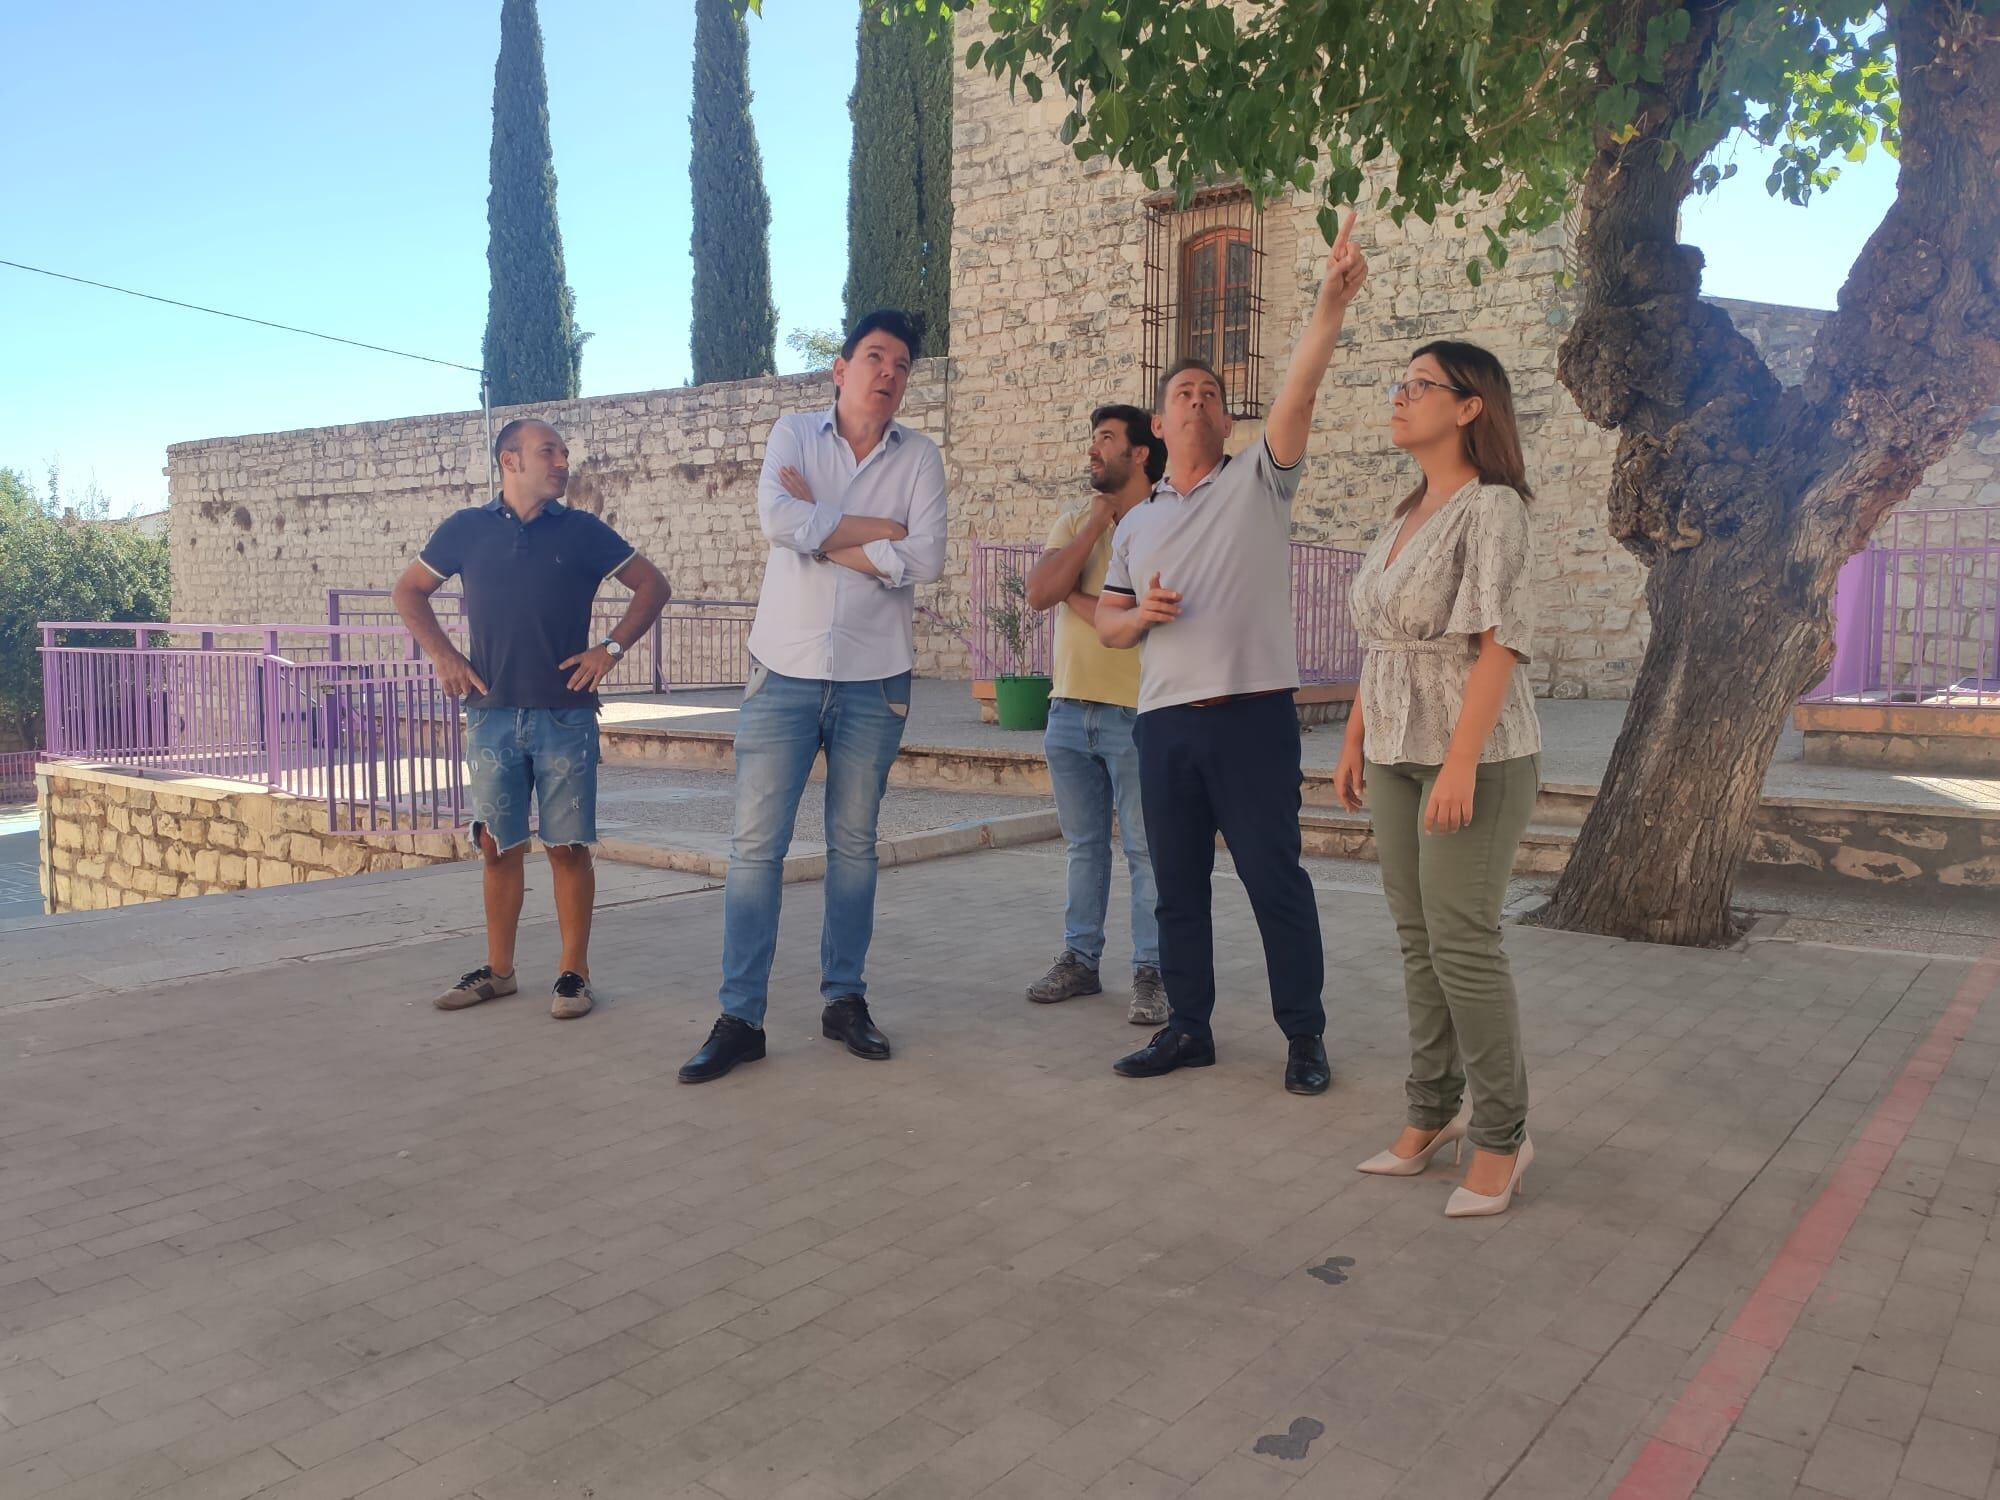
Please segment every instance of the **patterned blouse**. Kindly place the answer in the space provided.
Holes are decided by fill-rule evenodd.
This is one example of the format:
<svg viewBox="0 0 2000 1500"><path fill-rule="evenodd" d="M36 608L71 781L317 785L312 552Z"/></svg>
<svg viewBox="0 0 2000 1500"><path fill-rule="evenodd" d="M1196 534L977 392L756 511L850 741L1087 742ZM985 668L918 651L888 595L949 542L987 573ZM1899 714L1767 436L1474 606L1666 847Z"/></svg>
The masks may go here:
<svg viewBox="0 0 2000 1500"><path fill-rule="evenodd" d="M1497 723L1480 754L1482 764L1538 754L1542 737L1524 664L1531 652L1534 623L1531 534L1526 504L1512 488L1474 481L1458 492L1418 528L1393 563L1387 562L1403 522L1388 525L1366 553L1351 591L1351 612L1365 651L1358 700L1364 717L1365 757L1375 764L1443 765L1458 720L1480 633L1490 629L1519 659Z"/></svg>

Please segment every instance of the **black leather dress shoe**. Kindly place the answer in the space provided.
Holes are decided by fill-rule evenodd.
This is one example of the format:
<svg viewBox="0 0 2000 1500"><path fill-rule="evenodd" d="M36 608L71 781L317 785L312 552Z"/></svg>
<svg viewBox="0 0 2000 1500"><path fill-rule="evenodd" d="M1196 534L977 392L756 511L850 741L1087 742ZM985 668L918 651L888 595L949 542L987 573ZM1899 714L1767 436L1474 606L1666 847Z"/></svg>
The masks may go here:
<svg viewBox="0 0 2000 1500"><path fill-rule="evenodd" d="M857 996L848 996L831 1001L823 1007L822 1020L823 1034L826 1038L844 1043L849 1052L864 1059L881 1060L891 1057L891 1048L887 1038L875 1027L869 1014L865 1000Z"/></svg>
<svg viewBox="0 0 2000 1500"><path fill-rule="evenodd" d="M679 1082L693 1084L720 1078L741 1062L763 1059L766 1055L766 1039L764 1031L727 1014L717 1019L706 1043L678 1072Z"/></svg>
<svg viewBox="0 0 2000 1500"><path fill-rule="evenodd" d="M1286 1090L1295 1094L1314 1095L1325 1093L1331 1083L1331 1069L1321 1036L1291 1038L1284 1082Z"/></svg>
<svg viewBox="0 0 2000 1500"><path fill-rule="evenodd" d="M1203 1067L1212 1065L1217 1060L1213 1041L1194 1039L1169 1027L1156 1033L1147 1046L1115 1062L1113 1071L1126 1077L1154 1077L1185 1067Z"/></svg>

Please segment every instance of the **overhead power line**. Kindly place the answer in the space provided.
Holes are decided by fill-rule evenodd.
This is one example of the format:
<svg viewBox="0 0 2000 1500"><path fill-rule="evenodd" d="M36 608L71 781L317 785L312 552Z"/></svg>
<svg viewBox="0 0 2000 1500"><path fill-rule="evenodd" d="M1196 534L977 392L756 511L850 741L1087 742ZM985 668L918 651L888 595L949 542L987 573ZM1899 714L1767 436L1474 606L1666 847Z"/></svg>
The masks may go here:
<svg viewBox="0 0 2000 1500"><path fill-rule="evenodd" d="M0 258L0 265L40 275L110 291L162 304L417 361L470 372L483 377L485 373L480 368L358 340L196 304Z"/></svg>

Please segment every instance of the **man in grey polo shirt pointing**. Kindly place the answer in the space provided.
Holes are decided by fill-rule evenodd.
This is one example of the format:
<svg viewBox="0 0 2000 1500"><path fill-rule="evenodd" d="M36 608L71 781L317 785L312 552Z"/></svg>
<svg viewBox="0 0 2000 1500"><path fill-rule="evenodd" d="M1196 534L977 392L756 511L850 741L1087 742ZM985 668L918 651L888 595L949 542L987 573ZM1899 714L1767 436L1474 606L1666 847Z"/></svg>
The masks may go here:
<svg viewBox="0 0 2000 1500"><path fill-rule="evenodd" d="M1161 968L1169 999L1169 1022L1146 1047L1114 1064L1122 1076L1148 1077L1216 1061L1210 1021L1215 999L1210 881L1217 832L1225 838L1262 936L1274 1014L1290 1045L1284 1085L1292 1093L1322 1094L1332 1077L1324 1048L1323 959L1316 903L1300 859L1301 748L1293 696L1299 684L1289 570L1290 517L1317 391L1367 267L1351 240L1352 215L1336 237L1313 309L1255 448L1231 460L1223 450L1232 425L1221 380L1206 362L1184 358L1166 373L1153 422L1167 449L1167 477L1119 524L1097 617L1098 634L1107 647L1142 648L1137 740L1143 805L1158 892Z"/></svg>

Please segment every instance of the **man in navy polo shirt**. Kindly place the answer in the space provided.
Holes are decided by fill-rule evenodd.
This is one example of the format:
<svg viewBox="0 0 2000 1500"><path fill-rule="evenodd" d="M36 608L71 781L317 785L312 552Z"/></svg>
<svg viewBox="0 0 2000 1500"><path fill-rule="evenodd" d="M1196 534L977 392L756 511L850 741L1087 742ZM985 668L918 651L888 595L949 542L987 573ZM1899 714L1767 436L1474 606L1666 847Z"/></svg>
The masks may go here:
<svg viewBox="0 0 2000 1500"><path fill-rule="evenodd" d="M440 525L396 585L393 598L404 621L432 661L445 692L464 701L474 836L483 853L488 960L434 1000L439 1009L456 1010L518 991L513 955L523 901L531 794L552 869L562 957L550 1008L555 1019L581 1018L592 1008L587 952L595 885L590 846L596 841L597 685L652 626L671 594L659 570L597 516L561 504L569 479L569 450L553 426L521 418L504 425L494 443L502 493L486 505L459 510ZM468 660L437 622L429 597L454 574L460 578L471 648ZM607 638L591 643L591 609L605 578L614 576L632 590L631 604Z"/></svg>

